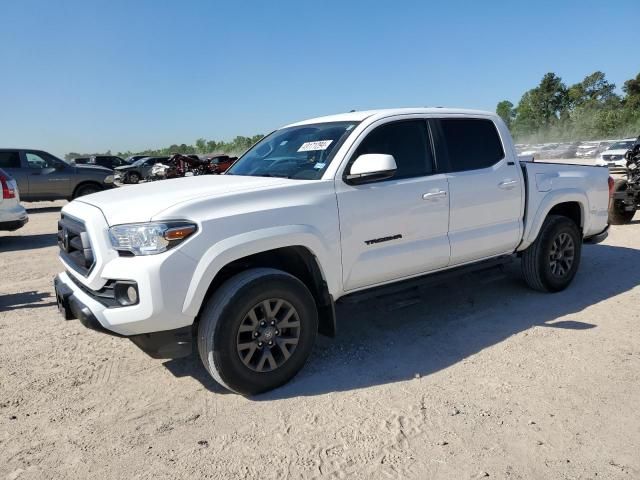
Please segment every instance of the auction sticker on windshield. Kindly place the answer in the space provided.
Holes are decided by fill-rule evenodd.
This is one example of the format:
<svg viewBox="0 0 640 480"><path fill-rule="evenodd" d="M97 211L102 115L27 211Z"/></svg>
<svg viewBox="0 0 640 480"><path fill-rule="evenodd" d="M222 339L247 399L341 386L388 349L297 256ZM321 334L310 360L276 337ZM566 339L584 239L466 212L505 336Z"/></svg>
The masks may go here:
<svg viewBox="0 0 640 480"><path fill-rule="evenodd" d="M318 141L306 142L302 144L298 150L298 152L313 151L322 151L327 149L329 145L334 141L332 140L321 140L323 141Z"/></svg>

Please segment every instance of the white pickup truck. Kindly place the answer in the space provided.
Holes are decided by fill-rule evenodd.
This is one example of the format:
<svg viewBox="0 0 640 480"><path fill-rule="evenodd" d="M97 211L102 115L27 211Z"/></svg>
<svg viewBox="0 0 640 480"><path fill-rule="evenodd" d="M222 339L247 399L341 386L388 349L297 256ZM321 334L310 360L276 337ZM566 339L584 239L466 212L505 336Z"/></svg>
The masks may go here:
<svg viewBox="0 0 640 480"><path fill-rule="evenodd" d="M59 307L66 319L78 318L86 327L129 338L156 359L189 355L193 341L207 370L222 386L242 394L256 394L284 384L300 370L310 353L317 333L335 335L334 303L343 298L365 297L363 290L387 288L402 281L484 266L518 255L527 284L540 291L557 292L567 287L577 273L583 241L597 243L606 237L610 182L607 168L519 161L507 127L494 113L438 108L434 109L400 109L354 112L304 121L278 129L253 146L224 175L183 178L130 187L84 196L63 207L58 229L60 259L66 270L54 279Z"/></svg>

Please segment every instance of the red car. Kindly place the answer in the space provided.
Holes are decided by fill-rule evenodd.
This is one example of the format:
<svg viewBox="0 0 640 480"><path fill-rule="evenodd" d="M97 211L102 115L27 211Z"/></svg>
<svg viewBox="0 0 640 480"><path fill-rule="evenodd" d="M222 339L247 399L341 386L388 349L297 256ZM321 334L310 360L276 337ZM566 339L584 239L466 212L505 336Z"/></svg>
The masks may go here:
<svg viewBox="0 0 640 480"><path fill-rule="evenodd" d="M237 159L237 157L231 157L227 155L218 155L206 158L209 164L208 173L219 174L225 172Z"/></svg>

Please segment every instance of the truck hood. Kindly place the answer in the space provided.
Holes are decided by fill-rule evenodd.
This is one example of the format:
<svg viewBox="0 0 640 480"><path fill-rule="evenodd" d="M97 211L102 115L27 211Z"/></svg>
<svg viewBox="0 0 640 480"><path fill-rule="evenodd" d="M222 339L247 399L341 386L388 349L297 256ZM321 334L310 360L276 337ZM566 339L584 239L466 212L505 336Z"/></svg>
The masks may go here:
<svg viewBox="0 0 640 480"><path fill-rule="evenodd" d="M123 165L121 166L115 167L114 170L117 171L127 170L133 168L133 165Z"/></svg>
<svg viewBox="0 0 640 480"><path fill-rule="evenodd" d="M102 211L109 225L143 222L149 221L155 216L164 210L177 204L197 199L223 196L227 194L271 188L297 181L278 178L256 177L229 175L203 175L205 176L187 177L146 183L116 188L82 197L75 201L89 204L98 208Z"/></svg>
<svg viewBox="0 0 640 480"><path fill-rule="evenodd" d="M105 167L99 165L87 164L74 164L75 167L78 172L99 172L107 174L112 173L112 170L109 169Z"/></svg>

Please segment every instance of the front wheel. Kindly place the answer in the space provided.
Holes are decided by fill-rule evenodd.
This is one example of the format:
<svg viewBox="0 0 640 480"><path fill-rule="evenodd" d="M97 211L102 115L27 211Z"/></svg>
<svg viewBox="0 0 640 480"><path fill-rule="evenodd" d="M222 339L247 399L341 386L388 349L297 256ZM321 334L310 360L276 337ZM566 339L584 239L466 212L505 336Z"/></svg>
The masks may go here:
<svg viewBox="0 0 640 480"><path fill-rule="evenodd" d="M76 192L73 198L76 198L91 194L96 193L102 190L99 186L91 184L87 184L89 185L84 185L79 187Z"/></svg>
<svg viewBox="0 0 640 480"><path fill-rule="evenodd" d="M138 173L134 172L133 172L128 175L128 183L135 184L139 183L140 179L140 175Z"/></svg>
<svg viewBox="0 0 640 480"><path fill-rule="evenodd" d="M525 280L531 288L545 292L557 292L566 289L577 273L580 261L582 242L580 231L575 223L567 217L556 215L551 215L546 218L534 243L525 250L522 255L522 269Z"/></svg>
<svg viewBox="0 0 640 480"><path fill-rule="evenodd" d="M253 395L273 389L286 383L302 368L312 350L318 327L318 319L315 301L306 286L294 276L279 270L267 268L256 268L239 273L225 282L207 302L201 315L198 330L198 350L204 366L218 383L228 389L244 395Z"/></svg>

